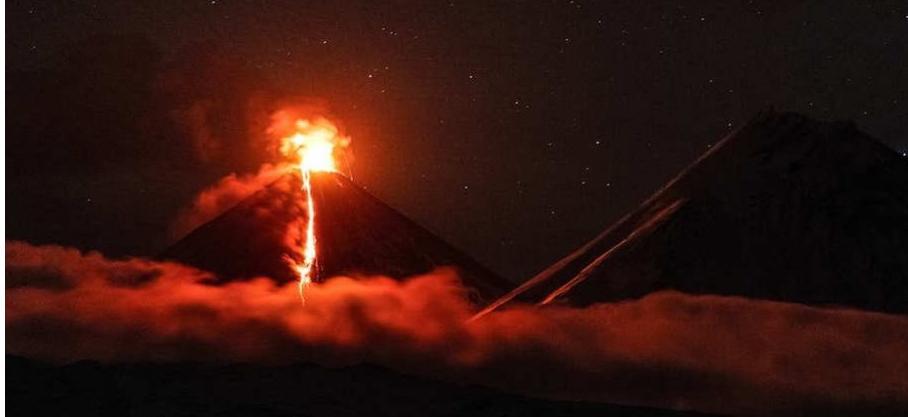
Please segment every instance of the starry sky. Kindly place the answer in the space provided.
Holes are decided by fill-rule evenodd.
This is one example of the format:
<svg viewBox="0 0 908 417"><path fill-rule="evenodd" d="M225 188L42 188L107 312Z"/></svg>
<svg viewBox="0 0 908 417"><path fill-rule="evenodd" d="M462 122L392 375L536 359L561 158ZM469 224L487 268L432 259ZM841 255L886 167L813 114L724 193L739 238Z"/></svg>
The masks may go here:
<svg viewBox="0 0 908 417"><path fill-rule="evenodd" d="M269 105L299 98L325 105L353 139L354 181L508 278L519 281L547 266L618 219L708 148L764 108L798 111L820 119L848 119L900 152L908 152L908 7L904 1L475 1L172 1L138 2L118 1L7 1L7 238L101 250L111 255L153 255L168 245L167 228L198 191L230 172L249 173L268 160L258 139ZM201 156L193 150L202 136L214 151Z"/></svg>

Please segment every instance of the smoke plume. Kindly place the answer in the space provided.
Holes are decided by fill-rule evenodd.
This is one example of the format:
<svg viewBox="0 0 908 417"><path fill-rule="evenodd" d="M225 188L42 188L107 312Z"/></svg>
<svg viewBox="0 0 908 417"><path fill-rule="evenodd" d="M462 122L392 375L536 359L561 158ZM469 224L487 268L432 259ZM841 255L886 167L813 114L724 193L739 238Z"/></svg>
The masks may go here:
<svg viewBox="0 0 908 417"><path fill-rule="evenodd" d="M277 165L265 164L260 167L258 172L254 174L243 175L231 174L221 179L217 183L202 191L196 196L191 206L182 211L171 227L171 238L180 238L197 227L208 222L249 196L276 180L282 175L290 172L287 165Z"/></svg>

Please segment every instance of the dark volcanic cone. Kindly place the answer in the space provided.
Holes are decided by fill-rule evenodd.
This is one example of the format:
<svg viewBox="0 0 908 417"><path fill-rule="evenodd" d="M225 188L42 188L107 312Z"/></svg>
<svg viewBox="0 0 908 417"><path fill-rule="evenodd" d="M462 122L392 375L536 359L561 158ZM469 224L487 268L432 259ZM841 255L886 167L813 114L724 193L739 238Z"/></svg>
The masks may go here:
<svg viewBox="0 0 908 417"><path fill-rule="evenodd" d="M880 311L906 313L908 296L908 160L846 123L821 123L799 115L768 112L719 143L639 207L597 237L494 304L499 305L511 299L566 302L576 305L638 297L661 288L686 292L734 295L822 305L841 305Z"/></svg>
<svg viewBox="0 0 908 417"><path fill-rule="evenodd" d="M400 278L429 272L437 267L448 266L456 268L465 285L474 290L474 299L479 302L494 300L513 286L468 256L371 195L342 175L330 173L317 173L312 176L313 199L316 207L317 265L317 279L322 280L339 275L383 275ZM286 242L288 226L306 216L299 176L287 175L243 201L217 218L199 227L164 252L160 258L177 261L215 273L221 281L266 276L285 282L297 280L296 276L284 258L292 252Z"/></svg>

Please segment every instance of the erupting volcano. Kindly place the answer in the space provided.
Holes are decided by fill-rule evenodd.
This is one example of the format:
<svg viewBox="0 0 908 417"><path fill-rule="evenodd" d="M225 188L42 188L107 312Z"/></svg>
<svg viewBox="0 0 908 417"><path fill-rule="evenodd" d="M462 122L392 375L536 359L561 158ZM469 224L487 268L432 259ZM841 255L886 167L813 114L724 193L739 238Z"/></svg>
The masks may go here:
<svg viewBox="0 0 908 417"><path fill-rule="evenodd" d="M160 257L195 266L215 273L219 282L266 276L281 282L298 281L301 298L307 285L339 275L381 275L402 279L443 267L455 268L474 302L483 304L502 295L513 286L508 281L491 272L470 257L365 191L348 178L351 157L349 150L351 139L327 118L319 116L301 116L289 110L274 113L268 133L275 141L277 151L291 162L285 173L270 184L191 232L164 252Z"/></svg>
<svg viewBox="0 0 908 417"><path fill-rule="evenodd" d="M348 146L350 139L340 135L336 126L326 119L319 118L312 121L305 119L296 119L292 124L293 133L283 137L280 150L283 154L293 158L302 182L302 189L305 194L305 211L307 215L303 225L299 229L299 240L302 240L301 261L292 256L287 257L299 277L299 289L301 300L305 302L304 291L306 286L313 281L317 257L317 240L315 232L316 210L312 195L311 176L313 172L336 172L335 149ZM271 133L279 134L286 129L286 113L278 113L275 117L275 123L271 129Z"/></svg>

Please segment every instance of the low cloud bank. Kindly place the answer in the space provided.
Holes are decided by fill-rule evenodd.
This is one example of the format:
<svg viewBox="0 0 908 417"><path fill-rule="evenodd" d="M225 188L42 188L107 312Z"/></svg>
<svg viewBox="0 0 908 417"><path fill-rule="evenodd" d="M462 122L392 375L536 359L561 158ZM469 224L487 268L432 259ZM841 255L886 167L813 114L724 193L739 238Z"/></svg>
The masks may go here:
<svg viewBox="0 0 908 417"><path fill-rule="evenodd" d="M475 310L466 300L457 276L446 269L400 281L384 277L338 278L307 288L305 305L301 305L295 284L280 285L267 278L215 286L207 284L210 274L183 265L135 259L113 261L100 254L55 246L34 246L21 242L7 242L7 352L45 360L158 361L204 360L272 363L312 360L330 364L370 361L401 370L554 398L620 402L743 414L799 413L804 411L904 409L908 402L908 317L826 308L740 298L661 292L634 301L596 305L581 309L562 307L516 307L467 322Z"/></svg>

